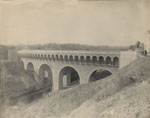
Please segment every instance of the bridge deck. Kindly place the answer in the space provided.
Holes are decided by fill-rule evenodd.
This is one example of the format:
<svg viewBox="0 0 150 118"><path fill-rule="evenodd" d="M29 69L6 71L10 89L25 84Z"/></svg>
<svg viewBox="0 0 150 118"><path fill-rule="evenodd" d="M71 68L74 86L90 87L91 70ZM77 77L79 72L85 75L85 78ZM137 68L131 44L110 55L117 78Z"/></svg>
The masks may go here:
<svg viewBox="0 0 150 118"><path fill-rule="evenodd" d="M74 51L70 50L69 51L63 50L23 50L19 51L19 54L23 54L28 53L29 54L34 53L38 53L53 54L115 54L119 55L120 53L121 52L113 51L115 52L105 51L86 51L80 50L82 51L72 50Z"/></svg>

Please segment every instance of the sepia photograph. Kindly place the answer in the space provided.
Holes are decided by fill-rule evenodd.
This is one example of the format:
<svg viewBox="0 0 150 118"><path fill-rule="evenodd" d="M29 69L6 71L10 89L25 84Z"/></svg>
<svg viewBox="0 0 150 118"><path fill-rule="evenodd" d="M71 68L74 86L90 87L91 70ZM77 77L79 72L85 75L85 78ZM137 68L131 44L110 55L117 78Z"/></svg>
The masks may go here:
<svg viewBox="0 0 150 118"><path fill-rule="evenodd" d="M150 118L150 0L0 0L0 118Z"/></svg>

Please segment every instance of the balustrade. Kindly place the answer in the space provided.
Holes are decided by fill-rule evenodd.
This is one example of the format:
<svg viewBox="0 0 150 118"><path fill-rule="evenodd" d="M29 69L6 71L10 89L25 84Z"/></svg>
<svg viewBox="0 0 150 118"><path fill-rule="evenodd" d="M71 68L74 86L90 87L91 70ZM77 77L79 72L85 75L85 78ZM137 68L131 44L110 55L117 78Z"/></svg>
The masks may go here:
<svg viewBox="0 0 150 118"><path fill-rule="evenodd" d="M111 67L118 68L119 66L119 57L113 57L115 58L108 56L104 59L104 57L102 56L96 57L98 56L89 57L91 56L79 56L75 55L74 57L71 55L56 55L52 54L54 55L46 54L23 54L19 56L22 56L20 57L27 58L31 58L39 60L47 60L57 62L65 63L70 64L85 65L103 66L107 67Z"/></svg>

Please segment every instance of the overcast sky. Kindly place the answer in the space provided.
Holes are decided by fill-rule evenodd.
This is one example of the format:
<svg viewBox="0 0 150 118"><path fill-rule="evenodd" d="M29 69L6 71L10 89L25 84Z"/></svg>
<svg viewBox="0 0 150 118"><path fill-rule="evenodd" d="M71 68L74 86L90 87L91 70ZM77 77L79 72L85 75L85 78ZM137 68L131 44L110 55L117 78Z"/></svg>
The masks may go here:
<svg viewBox="0 0 150 118"><path fill-rule="evenodd" d="M4 0L0 2L0 43L7 44L35 44L42 43L42 44L49 43L75 43L95 45L125 45L134 44L138 40L143 40L146 36L146 32L150 27L149 22L150 20L149 15L150 8L150 4L149 0L130 0L130 2L127 0L101 0L97 1L81 0L80 1L74 0Z"/></svg>

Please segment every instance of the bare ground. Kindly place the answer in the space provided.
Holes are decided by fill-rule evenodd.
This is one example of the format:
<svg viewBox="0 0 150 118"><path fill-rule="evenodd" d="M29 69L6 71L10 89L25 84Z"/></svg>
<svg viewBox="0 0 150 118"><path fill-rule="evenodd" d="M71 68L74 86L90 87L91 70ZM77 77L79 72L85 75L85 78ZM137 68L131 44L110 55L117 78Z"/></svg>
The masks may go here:
<svg viewBox="0 0 150 118"><path fill-rule="evenodd" d="M6 106L6 118L49 118L55 116L75 117L88 118L98 118L96 117L109 118L150 118L150 61L150 57L143 57L138 59L134 62L128 66L122 69L117 73L105 79L94 82L88 84L76 86L76 87L61 91L56 91L50 94L49 98L47 94L40 99L38 99L33 102L29 104L25 104L21 102L15 106Z"/></svg>

